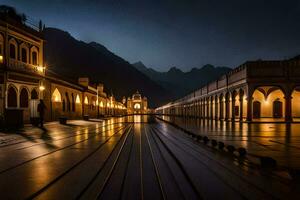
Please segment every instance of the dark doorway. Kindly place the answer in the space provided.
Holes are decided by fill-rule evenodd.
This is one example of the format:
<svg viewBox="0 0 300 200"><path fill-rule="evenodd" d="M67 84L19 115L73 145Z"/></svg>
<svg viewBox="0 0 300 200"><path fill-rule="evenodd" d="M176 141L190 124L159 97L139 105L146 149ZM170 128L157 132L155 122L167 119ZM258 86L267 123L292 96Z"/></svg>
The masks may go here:
<svg viewBox="0 0 300 200"><path fill-rule="evenodd" d="M258 119L256 118L260 118L261 114L261 103L258 101L254 101L253 104L253 118Z"/></svg>
<svg viewBox="0 0 300 200"><path fill-rule="evenodd" d="M283 114L282 112L283 108L282 102L278 100L277 100L273 102L273 117L276 118L281 118Z"/></svg>

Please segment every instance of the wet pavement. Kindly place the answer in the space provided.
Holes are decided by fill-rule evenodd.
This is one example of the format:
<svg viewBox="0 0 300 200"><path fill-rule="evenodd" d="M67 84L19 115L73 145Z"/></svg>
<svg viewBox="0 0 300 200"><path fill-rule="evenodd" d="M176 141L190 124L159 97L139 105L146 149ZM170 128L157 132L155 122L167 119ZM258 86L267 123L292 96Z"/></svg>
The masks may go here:
<svg viewBox="0 0 300 200"><path fill-rule="evenodd" d="M276 198L283 199L298 196L299 185L292 182L288 175L278 176L272 172L260 170L250 165L246 160L242 161L211 148L194 140L181 131L164 122L159 121L147 116L133 116L116 118L103 121L72 121L67 125L52 123L47 124L44 129L28 127L14 133L0 133L0 189L1 199L138 199L271 199Z"/></svg>
<svg viewBox="0 0 300 200"><path fill-rule="evenodd" d="M260 156L266 156L274 158L280 166L295 169L300 169L300 124L298 123L287 124L283 123L251 123L251 124L235 122L235 123L214 120L174 117L164 116L163 119L174 123L197 134L206 135L210 138L222 141L226 144L234 145L236 148L243 147L247 149L249 155L248 158L256 162L256 158Z"/></svg>

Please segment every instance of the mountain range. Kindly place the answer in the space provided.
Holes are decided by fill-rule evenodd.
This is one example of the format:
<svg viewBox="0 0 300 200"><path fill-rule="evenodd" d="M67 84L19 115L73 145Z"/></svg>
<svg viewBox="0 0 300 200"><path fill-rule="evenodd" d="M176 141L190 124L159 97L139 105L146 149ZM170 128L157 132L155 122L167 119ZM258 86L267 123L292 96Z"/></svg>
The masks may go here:
<svg viewBox="0 0 300 200"><path fill-rule="evenodd" d="M125 60L110 51L102 45L95 42L87 43L82 41L78 41L67 32L54 28L45 28L43 32L46 41L45 44L45 60L48 70L59 75L76 81L80 77L89 77L92 82L99 83L103 83L106 93L114 95L118 100L121 100L123 96L129 97L138 90L140 93L148 98L150 107L155 107L169 101L173 97L167 90L138 70Z"/></svg>
<svg viewBox="0 0 300 200"><path fill-rule="evenodd" d="M137 68L140 71L146 75L151 79L161 85L166 90L171 92L173 98L179 98L197 89L227 73L231 70L231 68L225 67L214 67L213 65L207 64L200 68L192 68L189 72L185 72L175 67L170 68L167 72L159 72L151 68L146 67L141 61L131 64Z"/></svg>
<svg viewBox="0 0 300 200"><path fill-rule="evenodd" d="M149 106L153 108L180 97L194 90L230 71L230 68L224 67L215 67L211 65L206 65L201 68L194 68L188 72L184 72L174 66L168 72L159 72L153 69L147 67L141 62L131 64L122 58L108 50L105 46L95 42L87 43L76 39L67 32L56 28L45 28L43 32L45 39L45 62L49 71L77 82L78 77L89 77L92 83L104 83L105 92L110 95L112 94L120 101L123 96L128 97L138 90L142 95L147 97L149 102Z"/></svg>

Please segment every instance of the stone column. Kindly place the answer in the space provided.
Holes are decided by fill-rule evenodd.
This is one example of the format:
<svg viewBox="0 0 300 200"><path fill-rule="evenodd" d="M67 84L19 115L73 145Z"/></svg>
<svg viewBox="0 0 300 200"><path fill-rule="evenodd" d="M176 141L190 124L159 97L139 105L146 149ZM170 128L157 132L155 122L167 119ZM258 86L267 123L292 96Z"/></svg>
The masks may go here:
<svg viewBox="0 0 300 200"><path fill-rule="evenodd" d="M212 98L211 97L210 104L210 119L214 119L213 105L214 103Z"/></svg>
<svg viewBox="0 0 300 200"><path fill-rule="evenodd" d="M288 122L292 122L293 118L292 120L292 98L291 94L287 94L284 98L285 98L285 121Z"/></svg>
<svg viewBox="0 0 300 200"><path fill-rule="evenodd" d="M215 120L218 120L218 98L215 98Z"/></svg>
<svg viewBox="0 0 300 200"><path fill-rule="evenodd" d="M223 103L223 99L219 99L219 120L222 120L223 118L223 109L224 109L222 105Z"/></svg>
<svg viewBox="0 0 300 200"><path fill-rule="evenodd" d="M244 96L240 95L239 102L240 103L239 108L239 116L240 114L239 119L241 123L243 120L243 97Z"/></svg>
<svg viewBox="0 0 300 200"><path fill-rule="evenodd" d="M226 98L225 96L225 121L228 121L229 119L229 98L228 97Z"/></svg>
<svg viewBox="0 0 300 200"><path fill-rule="evenodd" d="M235 120L235 104L236 100L235 99L235 95L232 95L232 99L231 104L232 105L231 108L231 119L233 123Z"/></svg>
<svg viewBox="0 0 300 200"><path fill-rule="evenodd" d="M209 108L210 104L209 106L209 100L206 100L206 117L208 120L209 116Z"/></svg>
<svg viewBox="0 0 300 200"><path fill-rule="evenodd" d="M248 95L247 100L247 121L250 122L252 121L252 105L253 107L252 103L253 99L251 94L250 98Z"/></svg>

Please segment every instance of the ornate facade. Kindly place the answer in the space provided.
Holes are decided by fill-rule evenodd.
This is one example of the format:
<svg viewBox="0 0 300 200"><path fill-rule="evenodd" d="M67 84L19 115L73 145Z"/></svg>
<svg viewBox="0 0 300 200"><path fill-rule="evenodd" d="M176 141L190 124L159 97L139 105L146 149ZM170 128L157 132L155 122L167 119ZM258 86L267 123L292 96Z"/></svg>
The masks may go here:
<svg viewBox="0 0 300 200"><path fill-rule="evenodd" d="M21 113L24 123L30 122L30 119L37 117L36 109L39 99L43 99L47 108L45 119L48 121L57 119L62 116L73 119L80 118L86 115L90 117L98 117L102 115L120 115L126 113L126 108L121 102L117 102L113 97L108 97L103 90L103 85L91 85L88 78L81 78L76 82L68 81L61 77L48 71L44 63L43 54L44 40L41 27L30 27L22 22L5 15L5 13L1 13L0 16L0 122L8 123L14 120L15 115Z"/></svg>
<svg viewBox="0 0 300 200"><path fill-rule="evenodd" d="M134 94L133 94L131 98L129 96L127 99L127 110L128 114L147 114L148 112L148 101L146 97L142 97L140 93L138 91Z"/></svg>
<svg viewBox="0 0 300 200"><path fill-rule="evenodd" d="M233 121L281 121L290 122L300 119L300 59L290 59L292 60L274 61L258 61L248 62L234 69L229 73L221 77L217 80L182 98L156 109L156 113L161 114L181 116L205 118L218 120Z"/></svg>

